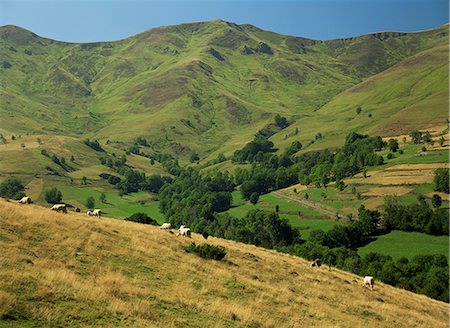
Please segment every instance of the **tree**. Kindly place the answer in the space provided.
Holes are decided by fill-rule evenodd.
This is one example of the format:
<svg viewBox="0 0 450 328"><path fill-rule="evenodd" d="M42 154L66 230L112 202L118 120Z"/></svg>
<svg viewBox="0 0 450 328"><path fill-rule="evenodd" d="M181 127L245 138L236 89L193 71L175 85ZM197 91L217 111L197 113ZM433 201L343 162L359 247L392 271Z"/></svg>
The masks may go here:
<svg viewBox="0 0 450 328"><path fill-rule="evenodd" d="M442 204L442 199L439 195L435 194L432 197L431 203L432 201L432 206L435 208L439 208Z"/></svg>
<svg viewBox="0 0 450 328"><path fill-rule="evenodd" d="M62 199L62 194L60 190L59 190L55 187L52 188L45 191L45 199L47 202L48 203L53 204L60 203Z"/></svg>
<svg viewBox="0 0 450 328"><path fill-rule="evenodd" d="M414 144L417 144L421 142L422 140L422 133L419 131L414 131L410 133L410 135Z"/></svg>
<svg viewBox="0 0 450 328"><path fill-rule="evenodd" d="M449 169L445 168L441 168L436 170L435 171L434 182L435 186L433 190L442 192L449 193Z"/></svg>
<svg viewBox="0 0 450 328"><path fill-rule="evenodd" d="M75 160L75 159L73 155L72 154L70 159L73 163Z"/></svg>
<svg viewBox="0 0 450 328"><path fill-rule="evenodd" d="M259 194L257 192L253 192L250 196L249 201L254 205L258 202L259 198Z"/></svg>
<svg viewBox="0 0 450 328"><path fill-rule="evenodd" d="M100 197L99 195L99 200L103 203L107 202L106 201L106 197L105 193L101 193Z"/></svg>
<svg viewBox="0 0 450 328"><path fill-rule="evenodd" d="M431 135L429 131L426 131L422 138L424 142L429 143L433 140L432 139Z"/></svg>
<svg viewBox="0 0 450 328"><path fill-rule="evenodd" d="M286 128L289 124L286 118L281 116L278 113L275 117L275 124L279 127L283 129Z"/></svg>
<svg viewBox="0 0 450 328"><path fill-rule="evenodd" d="M92 209L94 209L95 205L95 201L94 197L90 196L89 196L86 201L86 204L87 208Z"/></svg>
<svg viewBox="0 0 450 328"><path fill-rule="evenodd" d="M388 141L388 145L389 149L393 152L397 152L398 148L399 150L399 145L397 140L392 138Z"/></svg>
<svg viewBox="0 0 450 328"><path fill-rule="evenodd" d="M195 152L193 152L190 157L190 161L191 163L196 162L200 159L198 154Z"/></svg>
<svg viewBox="0 0 450 328"><path fill-rule="evenodd" d="M356 109L356 114L359 115L360 114L362 110L361 106L358 106Z"/></svg>
<svg viewBox="0 0 450 328"><path fill-rule="evenodd" d="M19 199L25 196L24 189L24 187L20 180L14 177L10 177L3 181L0 185L0 196L4 198Z"/></svg>

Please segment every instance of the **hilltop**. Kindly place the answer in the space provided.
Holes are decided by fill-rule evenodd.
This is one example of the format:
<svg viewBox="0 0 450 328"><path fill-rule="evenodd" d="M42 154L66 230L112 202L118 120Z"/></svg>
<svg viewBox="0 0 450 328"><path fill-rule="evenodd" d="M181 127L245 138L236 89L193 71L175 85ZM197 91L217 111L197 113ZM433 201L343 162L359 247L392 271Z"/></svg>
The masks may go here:
<svg viewBox="0 0 450 328"><path fill-rule="evenodd" d="M156 227L105 218L96 219L73 213L59 214L37 206L24 206L0 200L0 245L3 255L0 259L0 326L70 325L75 326L98 325L147 326L287 327L308 326L355 326L376 327L384 326L409 327L413 326L448 327L448 304L377 282L373 291L362 286L362 278L349 273L324 267L318 270L309 268L308 262L300 258L253 246L210 237L207 242L225 247L228 253L223 261L207 261L184 251L183 247L194 241L199 244L206 242L201 236L194 233L192 240L177 237Z"/></svg>

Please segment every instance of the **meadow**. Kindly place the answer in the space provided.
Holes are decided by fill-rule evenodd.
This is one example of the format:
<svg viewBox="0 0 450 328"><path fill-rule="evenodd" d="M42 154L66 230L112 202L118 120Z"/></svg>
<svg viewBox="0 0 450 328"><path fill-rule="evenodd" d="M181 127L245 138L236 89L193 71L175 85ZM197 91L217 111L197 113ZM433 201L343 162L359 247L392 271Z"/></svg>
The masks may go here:
<svg viewBox="0 0 450 328"><path fill-rule="evenodd" d="M390 256L394 259L398 259L401 257L412 258L416 255L428 255L441 254L449 257L449 236L433 236L422 233L415 232L393 231L387 234L375 237L375 240L364 246L358 249L358 255L363 256L371 252L374 252Z"/></svg>
<svg viewBox="0 0 450 328"><path fill-rule="evenodd" d="M299 228L302 239L308 239L310 231L316 229L320 229L327 231L333 227L337 222L334 220L309 207L303 206L278 197L273 193L266 194L260 196L258 203L254 205L242 199L240 191L235 191L232 193L233 199L232 207L226 212L238 218L244 217L249 211L256 209L261 209L271 211L275 211L275 207L278 206L279 210L278 215L288 221L291 226Z"/></svg>

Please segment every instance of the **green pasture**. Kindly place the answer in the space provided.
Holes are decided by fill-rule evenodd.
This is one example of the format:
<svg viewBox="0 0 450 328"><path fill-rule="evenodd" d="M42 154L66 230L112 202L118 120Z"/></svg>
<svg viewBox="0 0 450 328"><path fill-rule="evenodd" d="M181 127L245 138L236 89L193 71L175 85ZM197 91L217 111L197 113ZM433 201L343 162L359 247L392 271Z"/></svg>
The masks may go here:
<svg viewBox="0 0 450 328"><path fill-rule="evenodd" d="M448 257L449 255L449 236L432 236L427 234L415 232L393 231L388 234L376 237L376 240L358 249L358 254L363 256L371 252L375 252L391 256L395 259L402 257L406 257L410 259L416 255L423 255L442 254Z"/></svg>
<svg viewBox="0 0 450 328"><path fill-rule="evenodd" d="M84 212L88 210L86 206L86 202L87 198L92 196L95 200L95 208L101 208L105 216L122 219L132 214L139 212L145 213L159 222L164 222L164 215L159 211L159 202L155 200L155 195L147 192L140 192L127 195L119 196L118 191L106 183L97 181L95 185L88 184L84 186L77 182L72 184L63 179L56 179L46 183L44 187L44 191L52 187L57 187L62 193L64 202L79 208ZM44 201L44 192L36 202L45 206L51 206ZM103 204L99 198L102 193L106 195L106 200Z"/></svg>
<svg viewBox="0 0 450 328"><path fill-rule="evenodd" d="M296 227L300 229L302 238L307 239L311 230L320 229L326 231L332 228L337 222L310 208L284 200L271 193L260 196L258 203L254 205L242 199L240 191L235 191L232 193L233 199L233 207L227 211L230 215L240 218L244 217L251 209L260 209L272 211L275 211L275 206L279 205L279 216L287 220L291 226Z"/></svg>

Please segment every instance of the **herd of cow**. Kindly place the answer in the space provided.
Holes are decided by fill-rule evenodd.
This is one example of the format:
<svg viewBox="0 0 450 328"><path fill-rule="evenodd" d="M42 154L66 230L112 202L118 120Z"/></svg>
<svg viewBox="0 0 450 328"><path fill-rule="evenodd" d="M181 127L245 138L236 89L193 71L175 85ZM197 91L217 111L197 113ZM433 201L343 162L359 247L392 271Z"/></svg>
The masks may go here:
<svg viewBox="0 0 450 328"><path fill-rule="evenodd" d="M178 236L191 237L191 232L190 228L181 225L176 235ZM51 209L58 212L67 213L67 208L66 204L54 204ZM374 288L374 278L371 276L365 276L363 286ZM101 217L102 213L100 209L96 209L91 211L91 210L87 211L87 216L94 216ZM311 268L321 268L321 262L319 258L316 258L310 265ZM31 204L32 201L30 197L26 196L19 200L19 204ZM163 223L160 227L161 230L168 230L172 233L172 227L171 223ZM75 212L80 212L80 208L75 208ZM203 236L206 240L207 236L204 234Z"/></svg>

